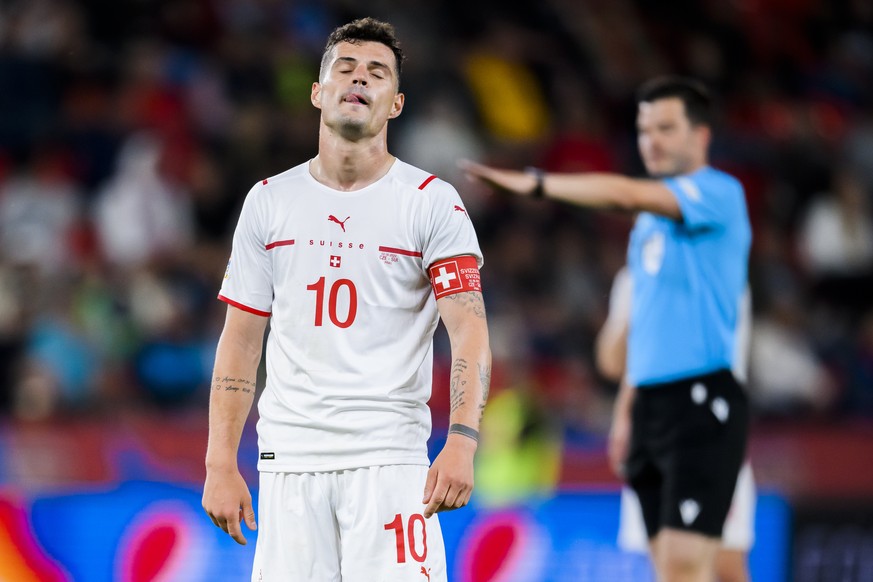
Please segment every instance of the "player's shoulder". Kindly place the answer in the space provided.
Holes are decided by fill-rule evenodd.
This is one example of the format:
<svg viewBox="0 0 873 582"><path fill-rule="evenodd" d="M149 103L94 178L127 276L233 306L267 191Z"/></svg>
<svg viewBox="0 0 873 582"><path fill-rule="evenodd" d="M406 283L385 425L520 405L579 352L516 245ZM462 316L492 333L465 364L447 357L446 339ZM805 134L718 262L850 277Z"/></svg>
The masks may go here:
<svg viewBox="0 0 873 582"><path fill-rule="evenodd" d="M694 174L701 185L706 187L728 192L733 193L743 193L743 187L740 181L734 176L722 170L710 166L706 166Z"/></svg>
<svg viewBox="0 0 873 582"><path fill-rule="evenodd" d="M259 190L274 191L294 185L299 182L307 179L308 175L308 162L304 162L278 174L261 179L253 186L252 190Z"/></svg>
<svg viewBox="0 0 873 582"><path fill-rule="evenodd" d="M411 193L424 193L430 195L443 195L452 194L456 192L453 186L432 173L397 159L392 174L396 181Z"/></svg>

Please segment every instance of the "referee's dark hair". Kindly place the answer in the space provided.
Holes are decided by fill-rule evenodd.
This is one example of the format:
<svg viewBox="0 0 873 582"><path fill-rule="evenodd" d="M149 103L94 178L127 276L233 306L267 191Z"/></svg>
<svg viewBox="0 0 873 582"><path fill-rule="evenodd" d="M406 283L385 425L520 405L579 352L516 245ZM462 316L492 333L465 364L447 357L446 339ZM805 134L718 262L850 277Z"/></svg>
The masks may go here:
<svg viewBox="0 0 873 582"><path fill-rule="evenodd" d="M713 102L709 92L703 83L691 78L678 76L661 76L652 79L641 85L637 92L636 99L637 105L667 98L678 98L683 102L687 116L692 125L703 125L711 127L714 121Z"/></svg>

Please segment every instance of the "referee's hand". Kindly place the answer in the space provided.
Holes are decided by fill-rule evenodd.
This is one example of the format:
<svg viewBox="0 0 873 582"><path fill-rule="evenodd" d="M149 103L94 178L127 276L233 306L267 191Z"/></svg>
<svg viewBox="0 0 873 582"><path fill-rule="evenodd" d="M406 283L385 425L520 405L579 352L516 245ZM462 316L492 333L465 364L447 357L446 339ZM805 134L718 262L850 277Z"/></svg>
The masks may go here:
<svg viewBox="0 0 873 582"><path fill-rule="evenodd" d="M530 173L514 170L500 169L463 159L456 163L470 181L484 184L494 189L521 195L530 195L537 185L537 178Z"/></svg>
<svg viewBox="0 0 873 582"><path fill-rule="evenodd" d="M620 478L625 479L625 465L627 458L629 449L631 430L631 419L617 414L613 421L609 435L607 447L607 453L610 466L614 473Z"/></svg>
<svg viewBox="0 0 873 582"><path fill-rule="evenodd" d="M251 495L245 481L237 469L208 469L202 501L202 506L214 524L230 535L239 545L247 545L247 540L243 534L241 525L243 521L251 531L257 529Z"/></svg>

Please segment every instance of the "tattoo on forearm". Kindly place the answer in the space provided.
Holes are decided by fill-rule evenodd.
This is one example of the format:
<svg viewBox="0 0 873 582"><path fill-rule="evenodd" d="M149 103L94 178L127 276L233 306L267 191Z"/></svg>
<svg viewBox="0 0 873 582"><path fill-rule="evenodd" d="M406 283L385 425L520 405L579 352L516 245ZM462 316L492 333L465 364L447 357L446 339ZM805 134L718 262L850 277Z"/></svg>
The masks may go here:
<svg viewBox="0 0 873 582"><path fill-rule="evenodd" d="M247 394L254 394L256 386L255 382L242 378L234 378L227 376L222 377L218 376L214 376L212 384L212 390L215 391L241 392Z"/></svg>
<svg viewBox="0 0 873 582"><path fill-rule="evenodd" d="M450 400L451 402L450 411L454 412L464 404L465 400L465 386L467 381L461 377L466 373L468 366L467 361L463 359L456 359L453 363L452 367L450 385Z"/></svg>
<svg viewBox="0 0 873 582"><path fill-rule="evenodd" d="M482 400L479 406L480 418L480 422L484 412L485 406L489 396L491 376L491 366L484 366L481 364L477 364L482 390Z"/></svg>
<svg viewBox="0 0 873 582"><path fill-rule="evenodd" d="M468 291L454 294L446 297L448 299L454 302L458 303L471 309L475 316L480 318L485 319L486 315L482 292L474 291Z"/></svg>

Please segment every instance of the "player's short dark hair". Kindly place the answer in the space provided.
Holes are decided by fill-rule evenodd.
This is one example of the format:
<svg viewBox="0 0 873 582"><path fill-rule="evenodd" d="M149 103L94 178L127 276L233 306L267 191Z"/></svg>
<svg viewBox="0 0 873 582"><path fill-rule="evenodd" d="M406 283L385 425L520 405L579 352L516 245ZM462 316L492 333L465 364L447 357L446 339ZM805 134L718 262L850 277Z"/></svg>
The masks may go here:
<svg viewBox="0 0 873 582"><path fill-rule="evenodd" d="M338 44L344 42L355 44L366 42L375 42L383 44L392 50L396 60L395 70L398 86L404 55L399 42L396 37L394 25L369 17L365 17L350 22L337 28L329 35L322 58L321 65L322 72L327 64L327 60L333 48Z"/></svg>
<svg viewBox="0 0 873 582"><path fill-rule="evenodd" d="M701 125L712 126L714 121L713 100L704 84L694 79L678 76L662 76L651 79L639 87L636 97L637 104L648 103L667 98L678 98L683 102L688 119L694 125Z"/></svg>

